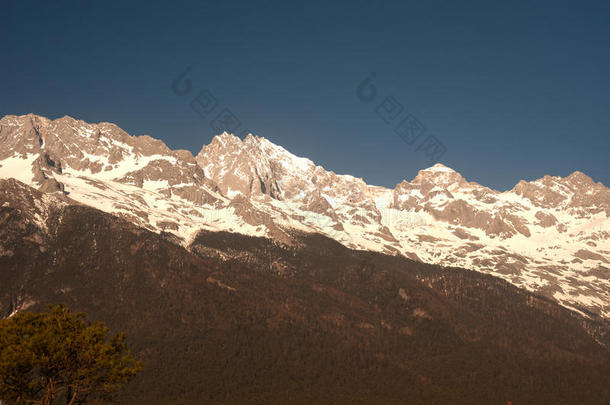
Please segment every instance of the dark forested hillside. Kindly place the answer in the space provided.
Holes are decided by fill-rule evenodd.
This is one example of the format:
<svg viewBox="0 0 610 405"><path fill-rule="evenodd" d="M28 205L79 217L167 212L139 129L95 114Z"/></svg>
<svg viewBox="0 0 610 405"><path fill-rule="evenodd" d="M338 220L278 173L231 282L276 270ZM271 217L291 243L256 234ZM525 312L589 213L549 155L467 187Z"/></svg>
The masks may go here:
<svg viewBox="0 0 610 405"><path fill-rule="evenodd" d="M120 402L126 404L481 404L585 404L607 404L610 397L610 355L605 321L588 321L548 300L531 295L499 279L461 269L447 269L374 253L353 251L323 236L292 234L294 243L284 246L268 240L227 233L201 232L187 250L165 238L93 209L71 204L40 209L45 203L39 193L16 182L3 182L0 191L0 313L5 317L14 310L34 310L60 302L126 332L136 355L144 361L146 369L121 393Z"/></svg>

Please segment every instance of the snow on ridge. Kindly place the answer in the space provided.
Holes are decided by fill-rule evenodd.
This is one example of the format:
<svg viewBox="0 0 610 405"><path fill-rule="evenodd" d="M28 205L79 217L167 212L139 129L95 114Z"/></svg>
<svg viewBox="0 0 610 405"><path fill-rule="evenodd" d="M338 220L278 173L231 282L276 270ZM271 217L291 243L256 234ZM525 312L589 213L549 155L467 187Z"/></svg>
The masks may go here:
<svg viewBox="0 0 610 405"><path fill-rule="evenodd" d="M34 182L33 163L39 156L36 154L32 154L28 153L24 158L18 154L0 161L0 178L14 178L26 184L32 185Z"/></svg>
<svg viewBox="0 0 610 405"><path fill-rule="evenodd" d="M567 306L583 307L610 318L610 280L595 275L598 268L610 266L610 221L603 211L582 215L562 204L543 206L513 189L500 193L475 184L462 182L460 174L440 163L422 171L427 179L421 183L404 181L393 189L369 185L350 175L337 175L261 137L250 135L244 140L224 132L210 143L221 149L206 148L205 164L197 161L207 180L217 180L219 187L226 178L238 183L225 184L225 194L221 195L187 176L170 183L163 171L153 180L146 179L138 186L120 181L128 174L144 169L155 162L167 162L178 169L177 177L190 165L175 156L154 151L148 156L140 155L133 147L118 139L104 136L113 147L121 149L122 153L116 164L110 164L110 145L94 153L83 151L84 160L101 165L101 171L93 171L89 165L77 168L64 163L62 173L44 172L64 185L69 197L82 203L125 218L152 231L174 233L187 245L195 233L202 229L231 231L249 235L273 237L271 226L253 222L263 214L270 218L274 225L324 234L349 247L415 257L425 262L469 268L501 277L514 284L535 291L553 286L555 299ZM35 187L33 167L38 153L16 154L0 162L0 178L13 177ZM249 183L253 175L253 183L266 182L257 195L240 187L241 182ZM250 201L245 213L229 205L238 198ZM547 189L562 195L567 191L561 181ZM241 166L234 166L239 155L247 147L247 157ZM74 125L73 132L89 136L92 130ZM548 185L541 180L536 185L545 193ZM199 195L209 195L217 201L201 199ZM4 117L1 123L14 122ZM18 130L18 126L9 126L11 131Z"/></svg>

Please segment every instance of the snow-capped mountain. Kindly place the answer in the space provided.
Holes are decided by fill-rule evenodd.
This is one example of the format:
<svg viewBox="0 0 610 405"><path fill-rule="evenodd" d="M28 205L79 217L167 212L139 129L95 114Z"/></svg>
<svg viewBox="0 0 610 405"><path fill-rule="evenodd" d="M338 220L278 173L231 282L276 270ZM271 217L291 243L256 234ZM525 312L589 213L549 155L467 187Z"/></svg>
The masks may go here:
<svg viewBox="0 0 610 405"><path fill-rule="evenodd" d="M419 172L412 181L403 181L393 189L368 185L361 179L328 171L306 158L298 157L261 137L249 135L244 140L229 134L219 135L195 157L189 151L171 150L162 142L148 136L131 136L111 123L90 124L67 117L52 121L35 115L3 117L0 121L0 178L14 178L53 196L53 201L76 201L125 218L139 226L155 231L172 234L176 241L188 247L199 230L222 230L272 238L290 244L290 230L322 233L351 248L399 254L424 262L468 268L502 277L514 284L553 298L569 308L610 316L610 189L577 171L566 178L546 176L533 182L520 181L511 191L499 192L466 180L458 172L439 164Z"/></svg>

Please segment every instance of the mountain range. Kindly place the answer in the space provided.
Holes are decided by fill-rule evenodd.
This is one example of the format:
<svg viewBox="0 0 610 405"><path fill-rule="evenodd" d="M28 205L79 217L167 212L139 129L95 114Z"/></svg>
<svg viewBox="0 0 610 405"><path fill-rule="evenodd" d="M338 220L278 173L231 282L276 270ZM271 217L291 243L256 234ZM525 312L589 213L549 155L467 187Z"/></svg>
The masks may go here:
<svg viewBox="0 0 610 405"><path fill-rule="evenodd" d="M610 318L610 189L579 171L564 178L547 175L535 181L519 181L512 190L501 192L467 180L454 170L439 163L421 171L410 181L404 180L393 189L366 184L362 179L329 171L306 158L297 156L261 137L248 134L244 139L225 133L217 136L195 156L187 150L171 150L161 141L148 136L131 136L112 123L90 124L67 116L54 120L30 114L22 116L7 115L0 120L0 178L13 178L63 202L83 204L120 217L142 228L165 235L175 243L188 248L200 230L225 231L272 239L287 246L295 243L291 230L322 234L350 248L403 256L421 262L471 269L505 279L515 285L548 297L573 310L590 317Z"/></svg>
<svg viewBox="0 0 610 405"><path fill-rule="evenodd" d="M67 117L54 120L30 115L0 119L0 318L22 311L38 311L58 302L106 323L113 331L125 331L135 356L143 361L146 369L121 392L114 403L129 404L446 404L516 403L607 404L610 397L610 321L608 315L608 189L579 172L565 178L546 176L534 182L519 182L512 191L499 192L468 181L452 169L438 163L392 189L367 184L360 178L335 174L258 136L218 135L196 155L169 147L150 136L131 136L111 123L90 124Z"/></svg>

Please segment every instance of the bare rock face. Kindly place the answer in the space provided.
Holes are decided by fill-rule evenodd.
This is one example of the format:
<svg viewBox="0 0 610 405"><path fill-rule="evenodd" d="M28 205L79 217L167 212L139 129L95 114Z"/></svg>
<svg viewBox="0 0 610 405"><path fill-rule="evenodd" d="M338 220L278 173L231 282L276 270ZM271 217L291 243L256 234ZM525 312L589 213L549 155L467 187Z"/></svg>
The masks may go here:
<svg viewBox="0 0 610 405"><path fill-rule="evenodd" d="M537 211L535 215L535 217L540 221L536 224L545 228L553 226L558 223L557 222L557 218L552 214L543 212L544 211Z"/></svg>
<svg viewBox="0 0 610 405"><path fill-rule="evenodd" d="M264 149L257 148L257 144L263 147L275 147L267 141L250 135L243 141L236 136L225 133L214 138L210 145L204 146L196 158L198 163L207 175L218 184L222 193L231 197L240 194L246 197L265 195L278 199L282 199L282 191L275 181L276 178L280 178L286 174L287 169L270 160L265 158ZM218 157L222 157L224 165L218 165L211 161Z"/></svg>
<svg viewBox="0 0 610 405"><path fill-rule="evenodd" d="M543 208L558 208L569 209L573 214L586 216L603 212L610 216L610 190L601 183L595 183L589 176L577 171L565 178L545 176L541 179L529 183L524 181L519 182L513 190L513 192L531 201L535 206Z"/></svg>
<svg viewBox="0 0 610 405"><path fill-rule="evenodd" d="M0 177L27 184L56 199L69 199L111 213L187 247L200 231L223 231L270 238L281 244L293 244L291 232L320 233L350 248L400 255L430 263L468 268L500 277L516 285L537 292L585 314L594 312L610 319L610 280L606 270L610 261L610 189L578 171L565 178L548 175L531 182L521 181L511 190L500 192L468 180L454 170L439 163L421 171L410 181L402 181L393 189L366 184L362 179L329 171L306 158L296 156L262 137L249 135L243 139L226 133L217 136L194 157L189 151L171 150L164 143L149 136L132 136L110 123L91 124L68 117L53 120L31 115L0 118Z"/></svg>
<svg viewBox="0 0 610 405"><path fill-rule="evenodd" d="M197 161L207 176L217 183L222 193L230 197L239 194L249 197L257 198L266 195L273 199L283 201L306 202L313 193L318 192L331 198L338 197L354 202L360 201L366 198L367 186L362 179L357 179L351 176L342 176L325 170L308 159L294 156L283 148L273 144L264 138L249 134L243 141L236 136L225 133L214 138L210 145L205 145L197 156Z"/></svg>
<svg viewBox="0 0 610 405"><path fill-rule="evenodd" d="M321 214L328 215L336 219L336 215L332 207L326 198L323 197L319 190L315 190L309 198L307 203L301 207L303 209L312 212Z"/></svg>

